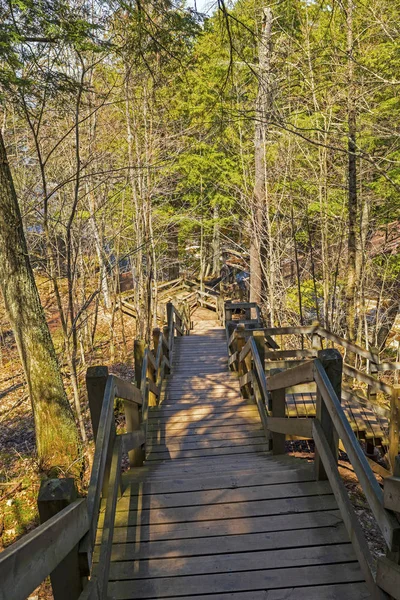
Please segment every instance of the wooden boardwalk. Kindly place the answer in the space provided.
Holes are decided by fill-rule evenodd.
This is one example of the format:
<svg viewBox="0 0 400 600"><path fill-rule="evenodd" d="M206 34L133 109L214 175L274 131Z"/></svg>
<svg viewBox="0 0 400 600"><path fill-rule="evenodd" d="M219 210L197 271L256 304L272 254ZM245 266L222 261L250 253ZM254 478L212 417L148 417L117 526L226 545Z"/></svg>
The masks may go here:
<svg viewBox="0 0 400 600"><path fill-rule="evenodd" d="M242 399L235 373L228 372L225 333L222 328L207 324L190 336L177 339L174 354L174 368L162 405L150 411L148 453L145 467L127 472L124 476L125 492L117 505L108 595L116 599L222 600L358 600L370 598L328 481L315 481L312 463L289 456L273 456L269 453L256 407Z"/></svg>
<svg viewBox="0 0 400 600"><path fill-rule="evenodd" d="M342 406L345 414L354 432L359 440L364 440L369 441L374 445L387 447L389 443L388 434L389 422L387 417L380 415L373 405L368 406L364 405L357 401L342 397ZM286 394L286 414L288 417L303 418L301 417L314 418L316 415L316 392L303 391L305 392L294 392ZM369 403L366 399L365 404Z"/></svg>

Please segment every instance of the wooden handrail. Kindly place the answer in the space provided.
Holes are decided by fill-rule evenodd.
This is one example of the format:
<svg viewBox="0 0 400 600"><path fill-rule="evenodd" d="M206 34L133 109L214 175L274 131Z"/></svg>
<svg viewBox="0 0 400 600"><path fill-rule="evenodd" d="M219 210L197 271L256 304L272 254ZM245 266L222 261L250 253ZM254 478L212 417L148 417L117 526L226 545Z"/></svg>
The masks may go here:
<svg viewBox="0 0 400 600"><path fill-rule="evenodd" d="M343 372L347 375L362 382L366 383L374 390L381 391L385 393L390 395L393 391L393 387L384 383L365 373L363 373L347 364L343 364Z"/></svg>
<svg viewBox="0 0 400 600"><path fill-rule="evenodd" d="M383 505L383 493L367 460L362 449L355 436L341 406L340 402L319 360L313 361L314 369L314 378L330 416L333 424L342 442L369 504L386 542L391 549L397 549L400 541L400 525L394 515L385 509Z"/></svg>
<svg viewBox="0 0 400 600"><path fill-rule="evenodd" d="M70 600L102 600L107 597L107 587L116 505L121 488L121 454L128 451L131 467L143 465L149 405L156 404L160 401L161 383L172 362L175 331L179 330L189 334L190 322L185 306L181 313L171 304L168 339L158 329L155 355L146 347L141 367L141 385L140 390L133 384L109 373L107 367L93 367L88 369L87 381L89 402L96 444L87 498L75 501L0 554L0 600L24 600L51 573L56 573L62 585L72 579L79 583L70 595ZM90 574L91 558L94 547L102 497L106 502L99 563L95 573L79 595L80 584ZM117 434L114 421L114 402L117 397L124 401L127 433ZM71 551L79 547L79 561L68 561L68 572L54 571Z"/></svg>
<svg viewBox="0 0 400 600"><path fill-rule="evenodd" d="M379 362L379 352L375 349L368 350L333 333L320 326L318 322L308 326L261 327L265 336L273 342L273 336L298 335L302 337L302 348L282 350L278 348L266 348L264 354L265 359L272 361L279 361L287 359L303 359L316 357L318 350L323 346L316 341L319 338L328 340L340 346L344 349L356 354L367 361L367 367L373 375L369 374L345 363L343 369L344 374L356 381L366 384L369 398L373 404L377 391L392 396L394 392L393 386L379 380L376 376L379 372L392 371L392 372L400 370L400 362ZM253 321L242 319L238 321L227 321L226 326L228 347L231 355L235 352L235 328L232 333L232 327L237 327L238 323L245 327L246 335L252 335L254 331ZM225 309L230 315L235 308L245 309L249 307L254 308L254 303L235 303L225 303ZM304 337L312 336L312 348L303 348ZM238 358L230 360L230 366L237 369Z"/></svg>
<svg viewBox="0 0 400 600"><path fill-rule="evenodd" d="M376 365L377 371L393 371L400 370L400 363L387 361L380 363L376 353L366 349L359 345L349 341L334 333L322 327L318 323L310 326L294 326L272 327L264 328L265 334L270 336L279 335L316 335L333 342L369 361L371 363ZM247 306L255 307L253 303L226 303L225 306L227 310L233 310L236 308L243 308Z"/></svg>
<svg viewBox="0 0 400 600"><path fill-rule="evenodd" d="M377 586L375 580L373 559L369 549L368 543L351 503L346 489L338 471L336 462L319 420L313 420L312 436L322 460L343 519L347 531L352 542L355 553L365 578L369 590L373 592L373 598L380 600L387 600L386 596Z"/></svg>
<svg viewBox="0 0 400 600"><path fill-rule="evenodd" d="M311 335L318 331L318 325L313 325L311 326L299 326L297 327L293 326L277 327L273 327L263 328L267 335Z"/></svg>
<svg viewBox="0 0 400 600"><path fill-rule="evenodd" d="M353 543L355 551L369 588L375 598L384 599L386 595L376 582L372 561L364 534L349 500L347 492L338 470L337 459L337 443L340 438L360 483L372 512L390 550L398 553L400 549L400 524L393 513L385 507L382 492L368 461L347 419L340 402L342 369L346 373L348 366L342 364L342 358L338 350L312 350L319 356L291 368L265 376L264 365L254 336L246 340L246 331L242 324L241 328L235 329L227 338L229 361L238 370L240 386L244 396L254 400L257 404L260 417L267 439L272 438L272 447L274 454L285 453L285 435L299 435L314 439L316 452L315 462L317 478L328 478L340 509L346 528ZM313 382L317 385L317 413L315 419L299 418L287 418L285 412L285 390L290 387ZM396 572L400 585L400 567L386 559L381 565L381 580L384 581L383 570ZM363 373L365 382L387 393L391 392L392 388ZM316 326L295 333L315 333ZM293 328L280 328L284 333L293 333ZM271 354L263 347L262 356ZM397 492L400 499L400 478ZM395 585L391 583L387 589L394 589ZM274 334L270 327L267 334Z"/></svg>
<svg viewBox="0 0 400 600"><path fill-rule="evenodd" d="M375 363L376 359L376 355L370 351L358 345L343 338L336 334L331 332L318 325L316 333L322 337L331 341L360 356Z"/></svg>
<svg viewBox="0 0 400 600"><path fill-rule="evenodd" d="M106 384L102 406L98 431L96 439L96 446L89 486L87 500L87 509L89 521L89 530L82 541L80 548L80 553L86 557L90 556L94 547L103 486L106 475L107 463L113 448L114 442L116 435L114 421L114 404L115 398L120 397L119 394L126 396L127 400L135 402L134 397L138 400L137 405L142 404L143 400L140 393L134 385L120 379L113 375L109 375ZM140 440L137 438L136 443L139 445ZM90 557L88 561L90 566Z"/></svg>
<svg viewBox="0 0 400 600"><path fill-rule="evenodd" d="M276 390L314 381L314 361L307 361L307 362L268 377L267 385L270 391Z"/></svg>
<svg viewBox="0 0 400 600"><path fill-rule="evenodd" d="M78 543L82 537L89 529L89 520L86 499L80 499L65 508L47 521L4 550L0 555L0 600L25 600L69 553Z"/></svg>

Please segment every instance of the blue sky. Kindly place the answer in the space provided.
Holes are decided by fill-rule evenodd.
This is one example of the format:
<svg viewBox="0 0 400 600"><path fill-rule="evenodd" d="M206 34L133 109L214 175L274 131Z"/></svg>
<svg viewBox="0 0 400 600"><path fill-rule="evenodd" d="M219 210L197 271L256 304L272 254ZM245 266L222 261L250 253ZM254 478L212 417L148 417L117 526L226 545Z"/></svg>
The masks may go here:
<svg viewBox="0 0 400 600"><path fill-rule="evenodd" d="M217 4L217 0L188 0L187 5L188 3L188 6L194 7L196 2L197 6L197 10L200 12L206 12L215 10L216 4Z"/></svg>

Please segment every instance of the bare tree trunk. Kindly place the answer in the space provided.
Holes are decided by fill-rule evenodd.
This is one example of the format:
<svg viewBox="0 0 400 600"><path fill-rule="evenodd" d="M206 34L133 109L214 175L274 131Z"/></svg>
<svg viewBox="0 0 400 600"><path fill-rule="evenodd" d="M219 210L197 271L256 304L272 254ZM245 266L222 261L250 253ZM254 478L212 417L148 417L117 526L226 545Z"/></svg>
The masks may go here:
<svg viewBox="0 0 400 600"><path fill-rule="evenodd" d="M360 345L362 342L362 338L363 324L365 320L366 312L365 290L366 282L366 248L368 231L369 217L369 209L367 199L362 197L362 185L360 180L360 222L356 258L356 288L358 291L358 301L356 306L358 314L358 326L357 341ZM368 344L368 339L366 339L366 344Z"/></svg>
<svg viewBox="0 0 400 600"><path fill-rule="evenodd" d="M218 203L214 205L213 217L214 221L213 226L212 253L212 273L214 276L218 276L220 271L220 235L219 212L219 208Z"/></svg>
<svg viewBox="0 0 400 600"><path fill-rule="evenodd" d="M264 8L261 40L259 44L259 75L258 92L256 102L256 116L254 146L255 150L255 174L254 197L252 209L252 220L250 250L250 301L260 303L262 299L263 278L261 261L262 257L262 239L264 227L264 207L266 199L266 175L265 154L266 120L267 114L270 109L270 92L269 87L272 21L272 12L270 8Z"/></svg>
<svg viewBox="0 0 400 600"><path fill-rule="evenodd" d="M255 174L254 197L252 212L252 220L250 248L250 301L260 303L262 299L263 278L262 273L262 238L264 227L264 208L266 200L266 172L265 147L267 114L271 109L270 68L272 21L272 12L270 8L264 8L264 12L261 39L259 45L259 77L258 92L256 102L256 118L254 143L255 151Z"/></svg>
<svg viewBox="0 0 400 600"><path fill-rule="evenodd" d="M384 321L377 333L377 346L381 351L384 347L389 334L399 312L400 308L399 295L396 299L392 299L390 304L386 312Z"/></svg>
<svg viewBox="0 0 400 600"><path fill-rule="evenodd" d="M355 311L356 277L356 267L357 245L356 239L357 217L357 175L356 152L356 136L357 130L354 77L353 46L353 22L354 4L353 0L348 0L347 9L347 43L348 65L348 250L347 273L346 298L346 322L347 336L349 340L354 340L356 336Z"/></svg>
<svg viewBox="0 0 400 600"><path fill-rule="evenodd" d="M168 228L168 251L169 259L168 276L170 280L178 279L179 275L179 259L178 236L178 225L175 223L171 223Z"/></svg>
<svg viewBox="0 0 400 600"><path fill-rule="evenodd" d="M68 472L75 461L74 470L79 472L81 467L79 463L80 447L77 430L72 411L66 396L54 348L37 289L29 259L18 202L2 136L0 131L0 220L2 224L0 231L0 283L7 313L13 330L28 386L34 414L37 451L43 469L49 471L59 470L63 473Z"/></svg>
<svg viewBox="0 0 400 600"><path fill-rule="evenodd" d="M136 134L135 123L131 123L131 108L129 84L130 80L130 73L127 63L125 66L125 87L124 85L125 99L126 129L129 166L129 179L135 212L134 217L135 238L136 246L135 252L133 258L134 267L135 307L138 317L136 320L137 326L137 334L140 339L144 339L145 333L145 321L142 308L143 284L143 244L144 240L143 229L143 212L139 197L140 195L140 181L141 165L139 148L137 139L133 139ZM135 175L134 167L134 143L135 141L137 159L136 161L138 168L138 176Z"/></svg>

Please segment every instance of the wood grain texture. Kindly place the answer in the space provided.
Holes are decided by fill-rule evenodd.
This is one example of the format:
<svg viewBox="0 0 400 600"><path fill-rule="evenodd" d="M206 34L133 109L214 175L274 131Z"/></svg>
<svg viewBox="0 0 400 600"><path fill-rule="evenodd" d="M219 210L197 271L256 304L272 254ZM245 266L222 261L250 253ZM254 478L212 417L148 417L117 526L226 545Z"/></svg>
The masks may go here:
<svg viewBox="0 0 400 600"><path fill-rule="evenodd" d="M161 404L148 412L147 458L144 467L123 474L124 496L117 502L108 595L117 599L153 599L264 600L289 598L319 600L365 600L369 597L351 544L343 523L329 481L315 482L312 463L286 455L273 456L264 427L271 417L266 406L267 388L262 364L253 364L253 375L241 380L245 387L253 384L257 394L246 402L241 396L237 374L228 371L225 334L223 328L209 328L205 325L203 334L175 339L174 369ZM316 408L312 392L295 390L293 395L301 400L293 405L297 416L306 417ZM293 422L293 429L309 435L312 422L304 418ZM258 346L250 337L241 350L241 358L249 363L248 353ZM279 433L286 419L284 402L276 424ZM102 516L97 539L101 534Z"/></svg>

